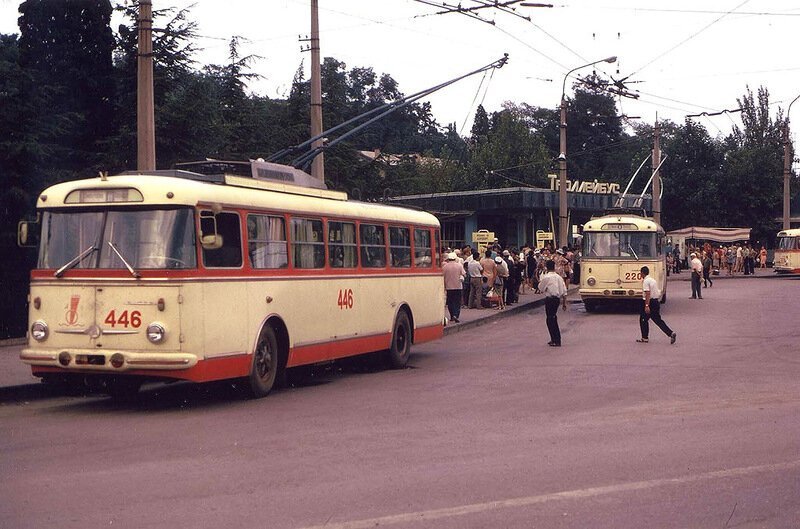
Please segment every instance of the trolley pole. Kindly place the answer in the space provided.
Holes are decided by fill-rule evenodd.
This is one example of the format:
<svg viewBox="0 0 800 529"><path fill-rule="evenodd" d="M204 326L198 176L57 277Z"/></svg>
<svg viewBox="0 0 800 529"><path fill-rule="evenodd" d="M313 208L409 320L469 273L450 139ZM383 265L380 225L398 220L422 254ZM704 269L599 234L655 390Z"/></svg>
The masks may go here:
<svg viewBox="0 0 800 529"><path fill-rule="evenodd" d="M657 115L654 130L654 144L652 161L653 171L652 196L652 215L655 222L660 225L661 223L661 209L660 194L661 186L659 169L661 160L660 141L660 126Z"/></svg>
<svg viewBox="0 0 800 529"><path fill-rule="evenodd" d="M311 0L311 37L310 41L311 57L311 107L310 111L311 127L311 137L319 136L323 132L322 121L321 75L320 56L319 26L318 15L318 0ZM311 166L311 175L324 183L324 153L320 152L314 159ZM322 147L324 142L323 138L312 143L312 148Z"/></svg>
<svg viewBox="0 0 800 529"><path fill-rule="evenodd" d="M137 171L152 171L156 169L155 152L154 100L153 89L153 59L152 36L152 0L139 0L138 25L137 92Z"/></svg>

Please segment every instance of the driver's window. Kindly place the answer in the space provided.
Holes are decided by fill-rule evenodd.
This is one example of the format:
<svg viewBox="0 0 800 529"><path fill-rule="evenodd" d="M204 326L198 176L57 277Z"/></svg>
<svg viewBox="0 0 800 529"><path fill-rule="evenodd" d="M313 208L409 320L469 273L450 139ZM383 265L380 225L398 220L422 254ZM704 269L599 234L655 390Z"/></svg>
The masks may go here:
<svg viewBox="0 0 800 529"><path fill-rule="evenodd" d="M238 268L242 266L241 232L239 215L235 213L223 212L216 215L216 226L217 234L221 236L222 240L222 245L216 249L209 249L203 248L203 262L205 267L214 268ZM201 230L206 233L207 226L201 225ZM210 225L210 219L201 219L208 220Z"/></svg>

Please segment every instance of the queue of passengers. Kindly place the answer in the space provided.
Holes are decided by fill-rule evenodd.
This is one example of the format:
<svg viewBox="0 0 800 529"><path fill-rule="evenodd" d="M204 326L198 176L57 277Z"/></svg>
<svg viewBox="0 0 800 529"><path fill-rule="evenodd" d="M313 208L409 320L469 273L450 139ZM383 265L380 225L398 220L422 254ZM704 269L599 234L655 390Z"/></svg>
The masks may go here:
<svg viewBox="0 0 800 529"><path fill-rule="evenodd" d="M717 275L725 272L729 275L739 274L748 275L754 275L756 267L766 268L767 258L767 249L762 245L760 250L748 243L742 244L721 245L717 248L707 242L702 245L688 245L688 255L694 253L704 261L708 257L712 275ZM681 267L688 268L688 263L682 260L681 250L676 246L672 254L667 256L667 267L678 274Z"/></svg>
<svg viewBox="0 0 800 529"><path fill-rule="evenodd" d="M554 261L556 270L568 286L571 281L577 283L579 271L580 250L565 247L554 250L549 243L540 249L525 245L519 249L513 247L503 248L496 239L481 255L469 245L455 249L447 248L443 250L444 262L445 286L448 298L447 306L453 322L459 322L460 308L504 310L507 306L518 303L520 293L524 294L527 289L539 294L539 280L546 270L546 262L550 260ZM452 265L447 266L450 261L459 264L459 269ZM456 297L456 291L459 286L460 281L460 296Z"/></svg>

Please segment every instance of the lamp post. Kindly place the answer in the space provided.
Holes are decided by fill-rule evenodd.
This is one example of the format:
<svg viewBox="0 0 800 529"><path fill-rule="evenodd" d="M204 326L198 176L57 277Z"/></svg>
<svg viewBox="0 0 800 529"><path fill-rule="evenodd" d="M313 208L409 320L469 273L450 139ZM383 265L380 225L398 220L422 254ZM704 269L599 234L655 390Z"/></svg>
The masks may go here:
<svg viewBox="0 0 800 529"><path fill-rule="evenodd" d="M783 230L790 229L790 187L791 165L792 157L789 130L789 117L792 105L800 96L799 94L789 105L786 116L786 120L784 128L784 163L783 182L784 186L783 191Z"/></svg>
<svg viewBox="0 0 800 529"><path fill-rule="evenodd" d="M559 163L559 231L558 235L559 247L566 246L568 241L567 188L566 182L567 178L566 157L566 110L565 91L566 81L570 74L580 69L597 64L602 62L613 63L617 61L617 56L612 56L607 58L591 62L577 67L567 72L564 78L562 85L560 112L560 152L558 157Z"/></svg>

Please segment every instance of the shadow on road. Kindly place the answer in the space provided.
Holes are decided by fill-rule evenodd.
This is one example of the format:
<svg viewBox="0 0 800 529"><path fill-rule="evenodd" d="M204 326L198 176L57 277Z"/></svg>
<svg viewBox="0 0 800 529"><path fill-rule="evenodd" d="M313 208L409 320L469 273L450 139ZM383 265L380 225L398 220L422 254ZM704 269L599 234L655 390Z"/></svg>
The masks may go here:
<svg viewBox="0 0 800 529"><path fill-rule="evenodd" d="M50 410L56 412L77 409L101 412L126 410L131 411L180 411L190 409L206 409L250 400L243 381L238 379L205 383L194 383L182 381L146 383L134 397L124 401L112 399L102 387L94 387L79 383L67 385L38 383L14 386L0 387L0 404L18 404L59 399ZM368 354L319 365L298 367L287 370L286 383L273 391L272 395L326 385L350 377L377 373L388 370L380 354ZM415 369L410 364L406 369Z"/></svg>

